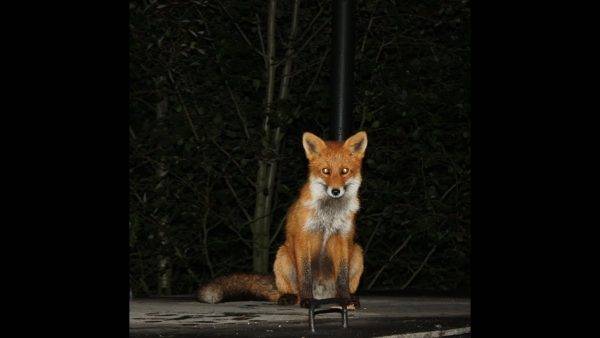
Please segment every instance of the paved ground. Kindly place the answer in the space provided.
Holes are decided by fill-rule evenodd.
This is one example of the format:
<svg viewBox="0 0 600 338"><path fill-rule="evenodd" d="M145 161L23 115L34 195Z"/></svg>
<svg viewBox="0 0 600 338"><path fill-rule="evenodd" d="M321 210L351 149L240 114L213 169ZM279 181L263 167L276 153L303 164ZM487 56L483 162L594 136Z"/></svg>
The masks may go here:
<svg viewBox="0 0 600 338"><path fill-rule="evenodd" d="M431 337L444 335L469 336L470 328L470 300L466 298L389 297L381 296L362 296L361 301L361 309L349 312L349 329L341 329L341 318L339 313L320 314L315 318L316 333L311 335L308 325L308 310L295 306L281 306L267 302L250 301L242 302L229 302L211 305L184 298L175 299L142 299L130 301L130 337L283 337L324 336L371 337L422 332L424 334L398 337Z"/></svg>

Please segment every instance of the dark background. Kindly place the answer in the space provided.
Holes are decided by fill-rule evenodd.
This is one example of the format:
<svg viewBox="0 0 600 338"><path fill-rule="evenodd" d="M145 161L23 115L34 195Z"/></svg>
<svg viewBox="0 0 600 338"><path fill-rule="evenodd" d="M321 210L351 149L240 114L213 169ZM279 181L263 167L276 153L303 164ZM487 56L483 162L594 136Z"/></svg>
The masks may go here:
<svg viewBox="0 0 600 338"><path fill-rule="evenodd" d="M3 70L4 95L2 128L3 150L3 244L5 269L11 276L4 279L11 310L9 315L15 328L47 334L49 328L81 336L81 332L111 334L128 328L128 295L133 271L126 257L132 252L127 229L123 224L134 208L129 194L128 153L128 128L131 77L132 13L127 3L24 3L5 3ZM597 58L594 51L596 11L585 6L551 2L507 4L477 2L472 5L472 75L474 91L470 101L476 114L472 114L472 219L479 225L471 229L472 330L505 336L514 335L515 329L532 335L589 332L591 294L596 287L588 269L593 266L596 199L594 194L597 123L593 121L597 91L594 81ZM32 316L32 303L42 314ZM64 326L65 315L69 317L69 327ZM399 263L405 250L394 260ZM375 272L372 266L364 277ZM264 26L264 8L260 16Z"/></svg>
<svg viewBox="0 0 600 338"><path fill-rule="evenodd" d="M300 1L299 12L289 96L278 100L282 65L277 68L273 112L269 121L271 128L279 127L284 135L277 151L264 133L267 77L260 39L266 42L267 1L130 1L129 76L129 280L134 296L190 293L212 277L236 271L252 271L252 233L248 223L254 214L258 161L277 161L275 199L271 214L271 262L285 232L279 230L286 211L306 177L306 163L300 137L305 130L327 138L332 104L330 91L331 1ZM367 1L355 1L355 44L354 103L351 131L366 130L369 140L364 166L357 240L366 251L361 290L416 290L469 292L470 288L471 208L470 1ZM289 41L293 1L278 1L276 21L276 61L283 61Z"/></svg>

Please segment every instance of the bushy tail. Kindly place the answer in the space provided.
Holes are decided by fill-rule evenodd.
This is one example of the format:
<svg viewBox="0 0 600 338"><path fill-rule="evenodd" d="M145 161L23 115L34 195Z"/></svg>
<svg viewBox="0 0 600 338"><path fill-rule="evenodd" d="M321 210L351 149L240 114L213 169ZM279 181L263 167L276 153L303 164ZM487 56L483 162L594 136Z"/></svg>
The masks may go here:
<svg viewBox="0 0 600 338"><path fill-rule="evenodd" d="M270 275L246 274L236 273L226 276L218 277L206 284L200 287L198 291L198 297L199 301L214 304L228 299L237 298L249 298L257 300L262 300L277 301L280 295L275 285L274 276Z"/></svg>

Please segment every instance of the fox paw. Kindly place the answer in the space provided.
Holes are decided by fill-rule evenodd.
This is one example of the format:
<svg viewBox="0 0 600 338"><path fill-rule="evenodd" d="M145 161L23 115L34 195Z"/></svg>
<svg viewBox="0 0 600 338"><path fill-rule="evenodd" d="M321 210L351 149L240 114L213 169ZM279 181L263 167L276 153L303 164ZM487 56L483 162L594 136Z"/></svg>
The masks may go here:
<svg viewBox="0 0 600 338"><path fill-rule="evenodd" d="M294 294L284 294L282 295L281 295L277 302L278 305L293 305L297 303L298 299L296 295Z"/></svg>
<svg viewBox="0 0 600 338"><path fill-rule="evenodd" d="M353 294L351 295L350 296L350 303L348 304L355 306L356 308L360 308L360 303L358 295Z"/></svg>
<svg viewBox="0 0 600 338"><path fill-rule="evenodd" d="M302 298L300 301L300 306L304 308L310 308L311 304L313 300L313 298Z"/></svg>
<svg viewBox="0 0 600 338"><path fill-rule="evenodd" d="M352 311L356 310L357 309L354 304L348 304L350 305L346 305L346 309ZM340 309L341 311L342 307L343 306L338 305L334 305L336 306L331 306L331 308L336 309Z"/></svg>
<svg viewBox="0 0 600 338"><path fill-rule="evenodd" d="M360 308L360 303L359 299L357 295L349 295L345 297L337 297L340 298L340 302L342 305L346 305L348 309L352 309L353 310L356 308Z"/></svg>

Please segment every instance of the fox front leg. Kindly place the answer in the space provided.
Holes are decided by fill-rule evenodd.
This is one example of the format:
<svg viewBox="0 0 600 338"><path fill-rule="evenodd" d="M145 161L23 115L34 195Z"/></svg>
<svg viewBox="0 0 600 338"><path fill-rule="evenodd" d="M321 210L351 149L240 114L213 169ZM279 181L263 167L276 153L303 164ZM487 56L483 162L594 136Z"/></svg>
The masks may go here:
<svg viewBox="0 0 600 338"><path fill-rule="evenodd" d="M336 298L347 300L350 302L349 279L349 273L348 264L345 260L340 263L336 283L336 294L337 292Z"/></svg>
<svg viewBox="0 0 600 338"><path fill-rule="evenodd" d="M298 278L299 292L299 296L300 306L306 308L310 308L310 301L314 298L313 293L313 282L311 266L309 257L305 257L299 256L297 264L298 270L297 274Z"/></svg>
<svg viewBox="0 0 600 338"><path fill-rule="evenodd" d="M336 236L329 241L328 250L333 260L335 276L336 294L336 298L347 300L350 301L350 293L349 258L349 253L348 240L340 236Z"/></svg>

